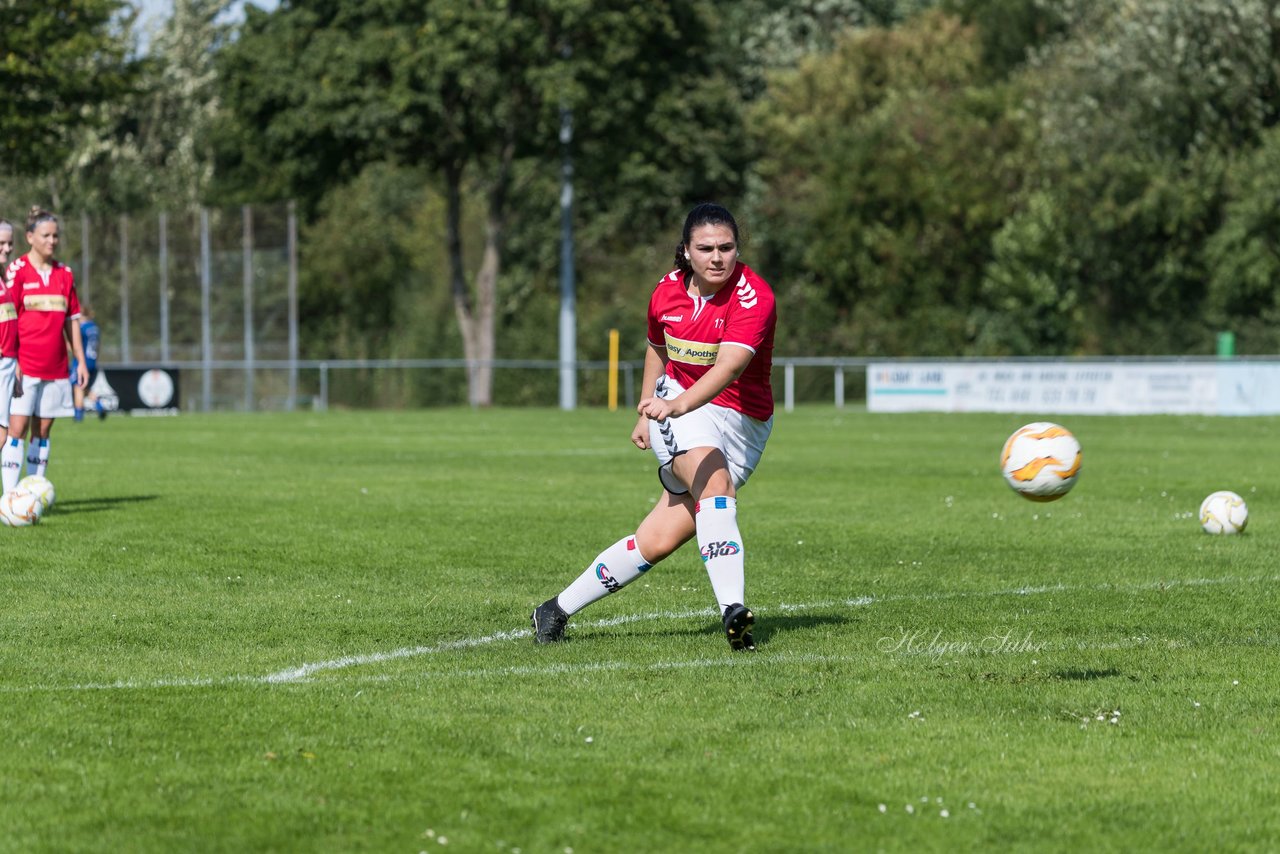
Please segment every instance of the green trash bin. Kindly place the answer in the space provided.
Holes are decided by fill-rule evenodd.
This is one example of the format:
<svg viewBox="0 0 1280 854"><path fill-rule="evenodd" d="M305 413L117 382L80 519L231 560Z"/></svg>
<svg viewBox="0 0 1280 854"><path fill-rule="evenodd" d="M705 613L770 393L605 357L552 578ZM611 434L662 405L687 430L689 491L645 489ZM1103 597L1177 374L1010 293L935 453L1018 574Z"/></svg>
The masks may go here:
<svg viewBox="0 0 1280 854"><path fill-rule="evenodd" d="M1230 331L1226 331L1217 333L1217 356L1223 358L1233 357L1235 354L1235 340L1234 333Z"/></svg>

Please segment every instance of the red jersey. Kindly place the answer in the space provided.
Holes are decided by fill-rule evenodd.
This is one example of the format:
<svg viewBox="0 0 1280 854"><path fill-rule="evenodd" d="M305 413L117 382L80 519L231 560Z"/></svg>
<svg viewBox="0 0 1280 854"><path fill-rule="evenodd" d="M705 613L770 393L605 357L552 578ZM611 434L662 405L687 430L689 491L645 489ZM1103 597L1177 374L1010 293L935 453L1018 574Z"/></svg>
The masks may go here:
<svg viewBox="0 0 1280 854"><path fill-rule="evenodd" d="M7 276L0 278L0 357L12 358L17 356L17 311L6 284Z"/></svg>
<svg viewBox="0 0 1280 854"><path fill-rule="evenodd" d="M688 293L685 274L678 270L672 271L657 284L651 298L648 313L648 339L651 345L665 348L668 359L665 372L687 389L706 373L714 363L722 346L740 346L755 354L743 373L710 402L764 421L772 415L774 406L771 384L772 356L776 318L774 295L771 286L740 261L729 280L714 296L706 300Z"/></svg>
<svg viewBox="0 0 1280 854"><path fill-rule="evenodd" d="M30 263L28 256L24 255L10 265L7 277L8 292L17 312L18 362L22 375L44 380L65 379L69 374L66 340L64 334L66 319L79 317L80 309L71 269L55 260L46 280Z"/></svg>

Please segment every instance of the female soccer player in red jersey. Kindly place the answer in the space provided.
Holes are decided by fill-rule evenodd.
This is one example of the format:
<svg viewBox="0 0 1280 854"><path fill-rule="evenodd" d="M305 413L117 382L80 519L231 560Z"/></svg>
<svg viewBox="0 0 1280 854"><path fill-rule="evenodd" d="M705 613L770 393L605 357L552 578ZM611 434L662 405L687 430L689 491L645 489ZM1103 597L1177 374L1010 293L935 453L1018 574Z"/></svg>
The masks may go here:
<svg viewBox="0 0 1280 854"><path fill-rule="evenodd" d="M772 288L738 258L738 226L729 211L718 205L703 203L688 213L676 253L675 268L656 285L648 309L648 338L638 422L630 438L638 448L654 450L664 494L635 531L604 550L569 587L533 610L534 641L544 644L562 639L569 616L635 580L695 536L719 606L726 635L733 650L754 650L752 612L745 606L744 546L737 522L736 495L758 464L772 427L773 399L770 378L776 314Z"/></svg>
<svg viewBox="0 0 1280 854"><path fill-rule="evenodd" d="M23 437L31 417L35 418L31 452L27 453L28 473L45 475L49 454L49 436L54 418L73 416L73 403L67 357L68 343L78 363L77 384L83 386L88 380L78 320L80 308L71 270L53 257L59 242L59 224L56 216L35 206L28 216L26 236L31 251L8 265L5 282L17 312L18 350L18 370L21 381L21 396L15 395L10 408L8 437L0 454L0 474L5 492L14 488L21 476L23 461Z"/></svg>
<svg viewBox="0 0 1280 854"><path fill-rule="evenodd" d="M5 285L3 272L8 266L14 243L14 228L8 221L0 219L0 427L7 431L10 405L17 373L17 318L16 309Z"/></svg>

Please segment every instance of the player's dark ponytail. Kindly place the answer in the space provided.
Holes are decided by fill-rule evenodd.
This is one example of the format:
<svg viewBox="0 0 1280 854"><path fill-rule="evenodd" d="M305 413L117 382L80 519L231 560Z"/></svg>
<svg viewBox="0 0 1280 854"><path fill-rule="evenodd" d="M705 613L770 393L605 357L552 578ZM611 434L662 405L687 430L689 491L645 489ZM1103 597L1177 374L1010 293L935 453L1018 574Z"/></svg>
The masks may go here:
<svg viewBox="0 0 1280 854"><path fill-rule="evenodd" d="M680 243L676 245L674 265L680 271L687 274L692 272L692 268L687 254L687 250L684 243Z"/></svg>
<svg viewBox="0 0 1280 854"><path fill-rule="evenodd" d="M704 225L718 225L727 226L732 231L735 243L739 242L739 232L737 223L731 213L723 206L713 203L703 203L694 207L687 215L682 232L682 242L676 246L675 267L685 273L693 271L686 253L693 230Z"/></svg>

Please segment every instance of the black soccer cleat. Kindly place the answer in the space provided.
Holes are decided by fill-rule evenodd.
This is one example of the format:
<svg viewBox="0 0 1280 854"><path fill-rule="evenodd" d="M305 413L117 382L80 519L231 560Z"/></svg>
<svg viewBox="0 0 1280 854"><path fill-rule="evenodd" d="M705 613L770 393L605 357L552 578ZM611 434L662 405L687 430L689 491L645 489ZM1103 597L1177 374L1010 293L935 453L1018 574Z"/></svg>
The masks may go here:
<svg viewBox="0 0 1280 854"><path fill-rule="evenodd" d="M532 613L531 618L535 643L542 644L558 642L563 639L565 630L569 616L558 603L557 598L553 597L537 607Z"/></svg>
<svg viewBox="0 0 1280 854"><path fill-rule="evenodd" d="M723 620L726 636L732 651L755 651L756 649L751 632L754 622L754 615L748 607L739 603L728 606L723 616Z"/></svg>

